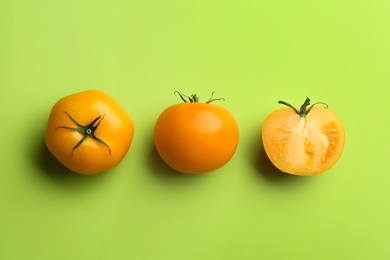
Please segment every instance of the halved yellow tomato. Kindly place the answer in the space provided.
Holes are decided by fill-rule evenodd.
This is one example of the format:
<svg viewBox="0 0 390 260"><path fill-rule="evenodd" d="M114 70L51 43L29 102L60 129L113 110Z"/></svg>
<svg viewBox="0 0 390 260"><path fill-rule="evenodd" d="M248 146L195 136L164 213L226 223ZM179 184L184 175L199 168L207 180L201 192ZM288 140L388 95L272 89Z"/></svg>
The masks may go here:
<svg viewBox="0 0 390 260"><path fill-rule="evenodd" d="M262 135L263 145L267 155L272 163L280 170L290 174L308 176L316 175L324 172L330 168L337 162L341 155L345 144L345 131L341 120L335 112L331 111L325 103L319 102L310 106L310 100L308 97L299 110L285 102L279 100L279 103L290 107L279 109L273 112L266 118L262 131ZM326 107L313 107L318 104L324 104Z"/></svg>

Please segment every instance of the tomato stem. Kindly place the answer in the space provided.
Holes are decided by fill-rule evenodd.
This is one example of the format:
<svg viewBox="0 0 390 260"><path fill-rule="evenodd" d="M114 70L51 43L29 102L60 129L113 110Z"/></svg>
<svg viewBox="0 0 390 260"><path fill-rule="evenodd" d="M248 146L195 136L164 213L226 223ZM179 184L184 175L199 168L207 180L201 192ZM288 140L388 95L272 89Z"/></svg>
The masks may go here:
<svg viewBox="0 0 390 260"><path fill-rule="evenodd" d="M174 94L179 94L180 98L186 103L188 103L186 99L184 97L188 98L189 102L191 103L195 102L199 102L199 99L197 95L195 94L190 95L192 96L188 96L179 92L180 91L175 91ZM215 101L222 100L226 100L223 98L213 98L215 91L213 91L209 100L204 103L208 104Z"/></svg>
<svg viewBox="0 0 390 260"><path fill-rule="evenodd" d="M327 104L323 102L319 102L315 103L308 108L306 108L310 105L310 101L312 101L307 97L306 99L300 108L299 112L295 107L294 107L290 104L286 102L282 101L278 101L279 104L282 104L287 106L291 108L301 117L305 117L315 105L321 104L325 105L325 108L328 108L328 106Z"/></svg>
<svg viewBox="0 0 390 260"><path fill-rule="evenodd" d="M221 100L225 101L225 99L223 98L213 98L213 96L215 92L216 91L213 91L210 98L206 103L208 104L215 101Z"/></svg>
<svg viewBox="0 0 390 260"><path fill-rule="evenodd" d="M59 126L54 130L56 130L60 129L60 128L78 132L83 135L82 139L74 146L71 152L71 156L73 156L73 153L75 149L76 149L89 137L101 144L107 147L110 155L111 155L111 150L109 146L103 141L97 137L94 134L100 123L104 118L104 113L103 116L99 116L93 120L90 124L84 126L78 123L70 114L65 111L64 111L69 118L77 127Z"/></svg>

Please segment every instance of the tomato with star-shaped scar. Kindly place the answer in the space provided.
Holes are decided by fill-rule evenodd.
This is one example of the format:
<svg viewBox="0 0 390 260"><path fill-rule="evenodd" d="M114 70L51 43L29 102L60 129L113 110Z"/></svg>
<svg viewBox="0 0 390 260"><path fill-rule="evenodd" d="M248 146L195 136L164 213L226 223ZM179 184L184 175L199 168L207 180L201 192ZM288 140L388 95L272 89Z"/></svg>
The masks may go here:
<svg viewBox="0 0 390 260"><path fill-rule="evenodd" d="M134 125L132 119L128 114L114 99L104 92L95 90L89 90L82 92L73 94L60 99L53 107L50 114L46 131L45 141L48 148L55 158L70 170L80 174L94 174L108 170L119 164L125 156L131 144L134 132Z"/></svg>

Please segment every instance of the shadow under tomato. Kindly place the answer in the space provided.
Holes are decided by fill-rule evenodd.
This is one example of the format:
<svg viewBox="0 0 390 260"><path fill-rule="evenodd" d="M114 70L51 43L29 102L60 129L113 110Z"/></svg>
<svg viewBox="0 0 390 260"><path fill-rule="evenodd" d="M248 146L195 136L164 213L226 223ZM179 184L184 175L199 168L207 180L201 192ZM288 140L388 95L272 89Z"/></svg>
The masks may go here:
<svg viewBox="0 0 390 260"><path fill-rule="evenodd" d="M262 139L260 134L256 141L252 143L252 162L255 167L256 171L266 180L270 182L296 182L301 181L306 178L299 176L288 174L281 171L276 167L273 164L268 157L263 146Z"/></svg>
<svg viewBox="0 0 390 260"><path fill-rule="evenodd" d="M42 138L41 142L36 146L37 148L35 152L33 152L32 157L33 162L35 163L41 173L47 178L55 182L61 183L61 185L72 185L72 183L79 183L83 179L87 181L87 182L91 182L91 179L101 179L105 173L101 173L93 175L84 175L78 174L70 170L61 164L50 152L47 147L45 143L44 138Z"/></svg>
<svg viewBox="0 0 390 260"><path fill-rule="evenodd" d="M38 150L34 159L38 166L42 171L44 173L47 175L52 176L52 175L57 177L59 176L66 177L73 174L73 172L68 169L59 162L50 152L46 146L44 140L42 140Z"/></svg>

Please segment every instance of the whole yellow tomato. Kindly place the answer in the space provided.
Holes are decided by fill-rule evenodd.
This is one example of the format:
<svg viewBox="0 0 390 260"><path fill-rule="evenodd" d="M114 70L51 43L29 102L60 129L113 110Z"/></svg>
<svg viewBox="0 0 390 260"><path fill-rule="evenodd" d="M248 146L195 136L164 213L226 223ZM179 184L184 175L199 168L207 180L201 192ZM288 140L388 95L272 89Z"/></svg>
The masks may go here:
<svg viewBox="0 0 390 260"><path fill-rule="evenodd" d="M209 103L217 99L211 99L204 103L199 102L198 98L195 94L190 97L186 96L189 100L189 103L184 99L182 94L178 93L185 103L176 104L169 107L159 116L155 125L154 134L155 146L161 158L172 168L179 172L193 174L209 172L217 169L223 166L231 159L235 152L238 144L239 136L239 131L237 123L234 117L226 108Z"/></svg>
<svg viewBox="0 0 390 260"><path fill-rule="evenodd" d="M45 140L49 151L65 166L76 173L83 174L95 174L112 168L119 164L125 156L131 144L134 132L134 127L132 119L127 113L114 99L104 92L95 90L89 90L67 96L59 100L53 107L50 114L47 126Z"/></svg>
<svg viewBox="0 0 390 260"><path fill-rule="evenodd" d="M317 104L325 104L320 102L314 104L309 107L311 99L307 98L299 110L287 103L282 101L278 102L289 107L279 109L270 114L266 119L263 126L262 133L263 146L269 158L274 165L282 171L290 174L308 176L320 174L327 170L335 164L341 156L345 143L345 131L341 120L336 113L328 109L326 103L324 107L313 107Z"/></svg>

